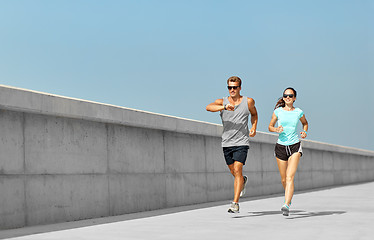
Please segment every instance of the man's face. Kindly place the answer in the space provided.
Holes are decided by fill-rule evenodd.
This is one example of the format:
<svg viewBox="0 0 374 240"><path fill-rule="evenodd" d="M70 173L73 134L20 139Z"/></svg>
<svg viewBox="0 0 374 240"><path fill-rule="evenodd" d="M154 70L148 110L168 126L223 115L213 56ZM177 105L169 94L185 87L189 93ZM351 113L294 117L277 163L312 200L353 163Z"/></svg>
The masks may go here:
<svg viewBox="0 0 374 240"><path fill-rule="evenodd" d="M231 97L235 97L240 95L240 93L241 87L239 87L239 83L237 82L229 82L228 85L228 89Z"/></svg>

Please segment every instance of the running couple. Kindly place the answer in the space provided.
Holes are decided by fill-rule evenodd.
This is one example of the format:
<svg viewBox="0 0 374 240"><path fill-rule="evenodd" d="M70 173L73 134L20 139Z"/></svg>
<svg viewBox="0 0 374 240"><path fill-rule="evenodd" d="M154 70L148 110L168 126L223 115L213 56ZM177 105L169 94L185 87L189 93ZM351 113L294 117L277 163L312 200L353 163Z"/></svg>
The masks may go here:
<svg viewBox="0 0 374 240"><path fill-rule="evenodd" d="M220 111L223 127L222 140L223 154L229 169L234 178L234 198L228 210L231 213L239 213L239 198L245 194L245 188L248 180L248 176L243 176L242 171L245 164L249 147L249 137L254 137L256 133L258 118L255 101L251 98L240 95L242 81L239 77L233 76L227 80L228 88L230 96L219 99L207 106L206 110L212 112L216 112ZM276 104L272 118L269 125L269 131L279 133L279 137L275 147L275 156L277 160L279 170L282 184L285 190L285 202L281 209L283 215L288 216L294 189L294 178L300 158L302 155L302 150L296 130L299 119L303 126L302 138L307 137L308 123L302 110L293 106L296 99L296 91L292 88L288 88L284 90L283 95ZM251 116L251 129L248 128L249 113ZM278 128L274 126L278 120Z"/></svg>

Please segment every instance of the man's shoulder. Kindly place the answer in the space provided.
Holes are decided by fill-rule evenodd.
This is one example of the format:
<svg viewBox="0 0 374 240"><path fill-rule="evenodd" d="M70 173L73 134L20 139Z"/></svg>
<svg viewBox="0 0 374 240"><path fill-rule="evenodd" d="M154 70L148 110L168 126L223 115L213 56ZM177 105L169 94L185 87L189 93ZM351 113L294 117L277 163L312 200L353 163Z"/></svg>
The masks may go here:
<svg viewBox="0 0 374 240"><path fill-rule="evenodd" d="M253 103L254 105L255 101L253 98L247 96L243 96L243 99L247 99L248 104L252 104Z"/></svg>

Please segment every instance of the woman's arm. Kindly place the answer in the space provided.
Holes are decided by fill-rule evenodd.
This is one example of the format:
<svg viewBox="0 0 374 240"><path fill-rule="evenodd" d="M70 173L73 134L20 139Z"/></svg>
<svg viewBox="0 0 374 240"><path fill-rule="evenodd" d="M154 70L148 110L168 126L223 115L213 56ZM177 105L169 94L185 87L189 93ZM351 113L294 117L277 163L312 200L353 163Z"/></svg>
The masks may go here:
<svg viewBox="0 0 374 240"><path fill-rule="evenodd" d="M274 127L276 122L277 122L277 118L274 112L271 119L271 120L269 124L269 127L268 128L270 132L274 132L281 133L283 131L283 127L282 126L278 126L277 128Z"/></svg>
<svg viewBox="0 0 374 240"><path fill-rule="evenodd" d="M303 131L300 133L302 138L306 138L307 137L308 125L308 121L306 120L305 113L300 119L301 122L303 126Z"/></svg>

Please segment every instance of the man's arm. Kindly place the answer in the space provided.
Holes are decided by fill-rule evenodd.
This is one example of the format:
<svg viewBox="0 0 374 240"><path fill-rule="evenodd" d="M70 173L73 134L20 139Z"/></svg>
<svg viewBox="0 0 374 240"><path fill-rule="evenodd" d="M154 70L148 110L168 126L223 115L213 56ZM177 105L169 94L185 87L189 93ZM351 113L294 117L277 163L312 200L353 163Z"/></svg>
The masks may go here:
<svg viewBox="0 0 374 240"><path fill-rule="evenodd" d="M255 102L254 99L250 98L248 98L248 108L251 114L251 118L252 128L251 127L249 136L252 137L254 137L256 134L257 125L258 119L258 115L257 110L255 106Z"/></svg>
<svg viewBox="0 0 374 240"><path fill-rule="evenodd" d="M225 110L225 106L223 106L223 99L217 99L216 101L207 105L206 110L212 112L216 112ZM235 107L230 104L227 104L226 106L226 110L233 111Z"/></svg>

